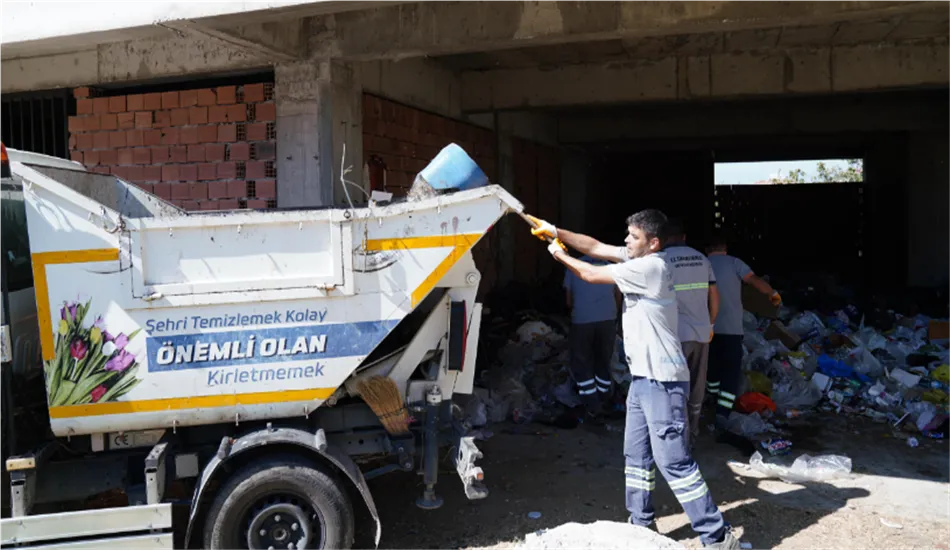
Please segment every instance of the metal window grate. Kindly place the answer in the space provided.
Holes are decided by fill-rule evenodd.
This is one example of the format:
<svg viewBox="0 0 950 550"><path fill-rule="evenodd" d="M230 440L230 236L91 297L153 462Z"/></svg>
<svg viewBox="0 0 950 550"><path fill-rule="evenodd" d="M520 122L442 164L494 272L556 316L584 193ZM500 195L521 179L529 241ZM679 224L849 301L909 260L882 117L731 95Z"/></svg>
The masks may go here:
<svg viewBox="0 0 950 550"><path fill-rule="evenodd" d="M4 145L11 148L65 158L69 158L69 144L68 117L76 114L76 102L68 89L50 91L7 94L2 95L2 108L0 108L0 132Z"/></svg>

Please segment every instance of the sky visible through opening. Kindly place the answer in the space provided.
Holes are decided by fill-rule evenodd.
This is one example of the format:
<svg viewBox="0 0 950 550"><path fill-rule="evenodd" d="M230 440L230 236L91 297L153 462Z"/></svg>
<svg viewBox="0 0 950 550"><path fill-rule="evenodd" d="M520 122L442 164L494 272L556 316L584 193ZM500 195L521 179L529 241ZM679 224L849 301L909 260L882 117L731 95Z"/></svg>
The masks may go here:
<svg viewBox="0 0 950 550"><path fill-rule="evenodd" d="M724 185L770 184L770 179L778 179L789 176L795 169L802 170L805 174L805 183L811 183L816 181L819 162L823 162L828 170L845 170L849 167L847 159L824 159L820 160L786 161L747 162L715 163L715 185Z"/></svg>

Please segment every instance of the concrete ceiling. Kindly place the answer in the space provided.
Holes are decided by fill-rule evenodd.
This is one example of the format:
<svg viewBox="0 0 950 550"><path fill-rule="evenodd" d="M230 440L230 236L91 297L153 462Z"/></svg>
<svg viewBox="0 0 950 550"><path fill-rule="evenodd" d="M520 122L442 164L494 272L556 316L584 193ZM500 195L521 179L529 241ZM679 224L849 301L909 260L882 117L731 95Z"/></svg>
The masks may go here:
<svg viewBox="0 0 950 550"><path fill-rule="evenodd" d="M926 12L901 15L884 18L805 26L780 27L719 32L676 34L562 44L439 56L432 58L455 71L477 71L534 67L542 68L578 64L658 59L674 56L693 56L754 51L772 51L790 48L822 48L860 44L891 43L947 36L950 25L950 11L945 3L934 3L943 8Z"/></svg>

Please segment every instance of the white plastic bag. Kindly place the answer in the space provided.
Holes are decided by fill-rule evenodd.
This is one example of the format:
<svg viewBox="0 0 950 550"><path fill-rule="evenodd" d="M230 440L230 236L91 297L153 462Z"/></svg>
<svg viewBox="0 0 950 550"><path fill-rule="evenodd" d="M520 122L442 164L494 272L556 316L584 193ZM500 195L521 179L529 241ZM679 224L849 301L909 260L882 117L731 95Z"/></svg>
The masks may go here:
<svg viewBox="0 0 950 550"><path fill-rule="evenodd" d="M789 483L798 483L812 481L826 481L846 477L851 473L852 462L849 457L841 455L822 455L815 457L804 454L795 459L794 463L789 467L776 463L766 463L760 453L756 451L752 456L749 463L752 469L768 476L778 478Z"/></svg>

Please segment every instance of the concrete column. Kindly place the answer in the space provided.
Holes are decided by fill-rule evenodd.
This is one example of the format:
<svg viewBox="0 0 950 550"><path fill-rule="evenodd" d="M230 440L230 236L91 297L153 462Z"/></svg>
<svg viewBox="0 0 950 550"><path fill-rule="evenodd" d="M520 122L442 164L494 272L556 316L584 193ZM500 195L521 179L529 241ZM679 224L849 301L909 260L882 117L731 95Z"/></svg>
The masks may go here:
<svg viewBox="0 0 950 550"><path fill-rule="evenodd" d="M333 203L342 207L348 203L341 179L341 170L348 168L352 170L346 175L346 180L360 187L346 186L353 204L365 204L367 200L368 184L363 179L364 168L363 159L362 112L362 91L360 71L351 64L333 61L330 65L330 89L331 93L333 148L331 167L333 178Z"/></svg>
<svg viewBox="0 0 950 550"><path fill-rule="evenodd" d="M950 200L950 177L948 165L948 139L945 133L915 133L908 138L907 219L908 224L907 255L908 265L907 282L909 286L924 287L933 287L947 284L950 271L950 241L948 237L948 214L947 205Z"/></svg>
<svg viewBox="0 0 950 550"><path fill-rule="evenodd" d="M333 162L332 90L330 79L330 62L304 61L279 64L275 66L275 93L277 113L277 127L278 159L277 163L278 207L318 207L333 204L332 166Z"/></svg>

